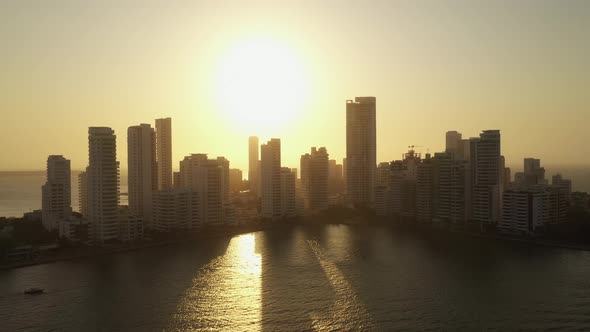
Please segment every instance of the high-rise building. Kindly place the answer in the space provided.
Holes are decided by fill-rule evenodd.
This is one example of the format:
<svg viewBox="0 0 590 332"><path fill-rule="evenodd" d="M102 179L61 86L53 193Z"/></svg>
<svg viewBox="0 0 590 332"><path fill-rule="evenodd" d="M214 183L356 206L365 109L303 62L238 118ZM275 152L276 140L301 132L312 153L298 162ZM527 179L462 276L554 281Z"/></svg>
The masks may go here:
<svg viewBox="0 0 590 332"><path fill-rule="evenodd" d="M179 189L180 187L180 172L173 172L173 188L175 189Z"/></svg>
<svg viewBox="0 0 590 332"><path fill-rule="evenodd" d="M70 218L72 212L71 203L71 179L70 160L67 159L60 155L50 155L47 160L47 178L46 182L42 187L42 222L44 227L48 230L59 230L61 221Z"/></svg>
<svg viewBox="0 0 590 332"><path fill-rule="evenodd" d="M167 190L173 188L172 173L172 140L171 119L169 116L168 118L155 119L156 139L156 148L157 176L158 182L157 189L160 190Z"/></svg>
<svg viewBox="0 0 590 332"><path fill-rule="evenodd" d="M258 166L259 156L259 140L257 136L249 136L249 158L248 181L251 192L252 191L256 193L259 185L258 173L259 174Z"/></svg>
<svg viewBox="0 0 590 332"><path fill-rule="evenodd" d="M416 221L427 223L432 221L434 211L433 202L434 180L434 160L432 159L430 154L426 154L425 158L421 163L417 165L416 190Z"/></svg>
<svg viewBox="0 0 590 332"><path fill-rule="evenodd" d="M389 186L389 185L391 181L391 164L388 162L382 162L377 166L376 183L379 186Z"/></svg>
<svg viewBox="0 0 590 332"><path fill-rule="evenodd" d="M113 130L107 127L89 127L89 165L87 169L88 185L88 219L91 224L95 242L99 244L109 240L117 239L119 230L118 225L119 164L116 158L116 136Z"/></svg>
<svg viewBox="0 0 590 332"><path fill-rule="evenodd" d="M184 158L180 163L180 189L189 189L198 195L199 203L199 217L200 223L204 225L213 224L222 224L224 221L224 210L228 202L226 199L226 187L229 188L225 183L229 181L225 174L229 172L229 163L225 158L209 159L206 154L193 154Z"/></svg>
<svg viewBox="0 0 590 332"><path fill-rule="evenodd" d="M301 155L301 177L304 196L304 203L305 209L313 213L322 211L328 208L328 192L329 162L329 156L325 147L318 148L312 147L310 154Z"/></svg>
<svg viewBox="0 0 590 332"><path fill-rule="evenodd" d="M572 189L572 181L568 179L564 179L562 175L561 174L557 174L552 176L552 186L557 188L561 188L565 194L567 200L569 201L571 197Z"/></svg>
<svg viewBox="0 0 590 332"><path fill-rule="evenodd" d="M544 225L548 220L547 212L549 207L546 203L549 193L541 190L532 190L518 189L517 188L506 190L503 194L503 202L501 222L499 224L499 229L504 232L527 234L534 233L536 229Z"/></svg>
<svg viewBox="0 0 590 332"><path fill-rule="evenodd" d="M144 224L144 228L152 229L152 192L158 189L156 155L155 130L148 124L142 124L137 126L132 126L128 128L127 136L128 150L128 201L129 209L124 214L136 217L140 217Z"/></svg>
<svg viewBox="0 0 590 332"><path fill-rule="evenodd" d="M243 189L243 184L242 186L243 179L243 175L242 170L238 169L233 169L233 168L229 170L229 182L230 192L238 192Z"/></svg>
<svg viewBox="0 0 590 332"><path fill-rule="evenodd" d="M223 194L223 198L224 202L229 202L230 186L230 164L229 160L224 157L217 157L217 161L218 163L222 168Z"/></svg>
<svg viewBox="0 0 590 332"><path fill-rule="evenodd" d="M541 165L540 159L530 158L525 158L523 163L524 167L524 171L515 174L515 185L520 187L525 186L531 186L544 185L549 184L545 178L545 169Z"/></svg>
<svg viewBox="0 0 590 332"><path fill-rule="evenodd" d="M436 153L434 157L434 190L433 194L434 212L434 217L436 220L454 223L462 223L467 220L465 199L467 194L465 181L468 177L467 174L469 170L466 162L460 159L455 159L455 152L446 152L442 153Z"/></svg>
<svg viewBox="0 0 590 332"><path fill-rule="evenodd" d="M447 132L446 133L446 147L445 151L451 153L461 154L461 153L463 149L462 138L462 134L456 131L449 131Z"/></svg>
<svg viewBox="0 0 590 332"><path fill-rule="evenodd" d="M347 191L347 162L346 158L343 158L342 163L342 174L344 186L344 190Z"/></svg>
<svg viewBox="0 0 590 332"><path fill-rule="evenodd" d="M79 211L84 217L88 217L88 209L89 204L88 199L88 168L87 168L82 172L78 175L78 191L79 207Z"/></svg>
<svg viewBox="0 0 590 332"><path fill-rule="evenodd" d="M330 196L344 193L344 189L343 166L342 164L337 164L336 160L329 160L328 173L328 193Z"/></svg>
<svg viewBox="0 0 590 332"><path fill-rule="evenodd" d="M280 195L281 199L281 216L284 218L291 218L297 216L296 195L296 173L293 172L293 170L287 167L281 167L281 177L280 181L281 193Z"/></svg>
<svg viewBox="0 0 590 332"><path fill-rule="evenodd" d="M479 139L471 139L471 153L470 151L472 174L472 219L483 224L496 224L500 218L500 210L502 199L503 184L501 180L503 175L504 170L501 160L500 130L485 130L480 135Z"/></svg>
<svg viewBox="0 0 590 332"><path fill-rule="evenodd" d="M346 175L348 199L353 205L364 206L372 206L375 183L376 155L376 97L356 97L354 101L350 100L346 100Z"/></svg>
<svg viewBox="0 0 590 332"><path fill-rule="evenodd" d="M280 184L281 176L281 144L280 139L273 138L265 144L261 145L260 181L261 205L261 214L262 218L271 219L276 219L281 218L281 196L280 198L281 188Z"/></svg>

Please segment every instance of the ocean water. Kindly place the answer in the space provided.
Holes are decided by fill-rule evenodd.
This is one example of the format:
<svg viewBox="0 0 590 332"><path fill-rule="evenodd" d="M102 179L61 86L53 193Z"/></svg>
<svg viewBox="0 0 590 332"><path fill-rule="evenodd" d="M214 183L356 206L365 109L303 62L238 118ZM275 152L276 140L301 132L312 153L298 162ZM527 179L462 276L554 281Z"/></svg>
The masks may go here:
<svg viewBox="0 0 590 332"><path fill-rule="evenodd" d="M449 238L450 235L412 233L380 226L330 226L303 226L252 233L226 238L154 248L101 257L0 271L0 331L303 331L468 330L510 331L515 330L590 330L590 252L535 246L473 238ZM35 296L24 295L23 290L30 287L42 287L47 293Z"/></svg>
<svg viewBox="0 0 590 332"><path fill-rule="evenodd" d="M23 213L32 211L41 208L41 187L46 181L46 175L44 171L27 171L25 172L0 172L0 217L22 217ZM71 182L72 202L72 207L74 211L78 211L78 176L79 172L73 170ZM127 177L122 175L120 180L121 184L120 189L121 193L127 193ZM126 204L126 196L121 196L121 204Z"/></svg>

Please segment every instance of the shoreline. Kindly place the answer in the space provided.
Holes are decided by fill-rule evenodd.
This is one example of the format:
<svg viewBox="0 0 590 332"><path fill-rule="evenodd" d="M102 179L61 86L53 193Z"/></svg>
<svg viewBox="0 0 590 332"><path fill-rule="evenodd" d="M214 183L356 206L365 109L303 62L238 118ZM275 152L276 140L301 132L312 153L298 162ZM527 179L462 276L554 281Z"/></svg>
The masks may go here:
<svg viewBox="0 0 590 332"><path fill-rule="evenodd" d="M0 265L0 270L7 270L66 261L70 261L134 251L152 248L188 243L192 241L207 240L230 237L257 232L296 226L329 225L362 226L383 226L393 229L402 229L420 233L441 234L484 239L494 241L512 242L532 246L550 247L573 250L590 251L590 245L562 242L549 240L521 238L461 230L456 230L428 225L416 225L400 223L393 223L373 220L369 221L352 218L347 222L318 221L313 216L293 221L274 223L256 223L234 226L227 228L205 228L182 237L111 247L77 247L63 248L69 251L82 248L82 252L66 252L50 257L41 258L37 260L16 262Z"/></svg>
<svg viewBox="0 0 590 332"><path fill-rule="evenodd" d="M39 265L49 264L64 261L69 261L115 254L119 253L135 251L150 248L160 247L186 243L193 241L214 239L228 237L233 237L239 235L246 234L274 228L280 225L249 224L220 229L210 228L200 232L193 232L183 237L161 240L156 240L147 242L116 246L117 247L94 247L88 246L63 248L69 252L64 252L55 256L45 257L35 260L23 261L0 265L0 270L8 270ZM72 250L82 250L77 252L72 252Z"/></svg>

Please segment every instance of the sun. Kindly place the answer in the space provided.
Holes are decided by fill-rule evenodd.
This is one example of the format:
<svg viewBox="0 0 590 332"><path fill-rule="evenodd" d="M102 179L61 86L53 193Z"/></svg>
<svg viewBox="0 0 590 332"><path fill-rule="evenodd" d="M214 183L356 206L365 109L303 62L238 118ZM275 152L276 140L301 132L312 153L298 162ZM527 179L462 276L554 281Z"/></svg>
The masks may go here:
<svg viewBox="0 0 590 332"><path fill-rule="evenodd" d="M280 42L270 40L259 39L242 41L236 44L221 57L216 76L217 80L215 92L217 102L222 111L225 119L229 119L232 125L245 133L266 136L277 135L302 115L309 95L309 82L306 76L306 69L296 52Z"/></svg>

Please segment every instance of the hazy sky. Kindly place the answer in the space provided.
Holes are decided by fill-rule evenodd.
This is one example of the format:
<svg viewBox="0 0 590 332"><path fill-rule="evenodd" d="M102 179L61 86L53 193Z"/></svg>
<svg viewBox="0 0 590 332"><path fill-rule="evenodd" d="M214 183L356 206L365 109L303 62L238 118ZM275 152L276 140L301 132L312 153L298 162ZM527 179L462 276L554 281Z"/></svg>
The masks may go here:
<svg viewBox="0 0 590 332"><path fill-rule="evenodd" d="M117 132L119 161L126 170L126 127L152 121L158 117L173 117L174 168L182 157L193 152L227 156L232 166L247 170L247 135L259 135L262 141L274 136L283 139L283 165L298 167L300 155L309 151L311 146L326 146L332 158L341 159L345 154L345 100L368 94L377 97L377 161L397 160L408 145L423 145L422 152L443 150L446 130L456 130L473 137L485 128L502 130L502 149L509 165L521 164L523 157L540 157L544 163L590 164L590 1L289 1L54 1L0 0L0 140L2 147L0 170L43 169L48 154L62 154L71 159L74 170L87 165L87 126L110 126Z"/></svg>

